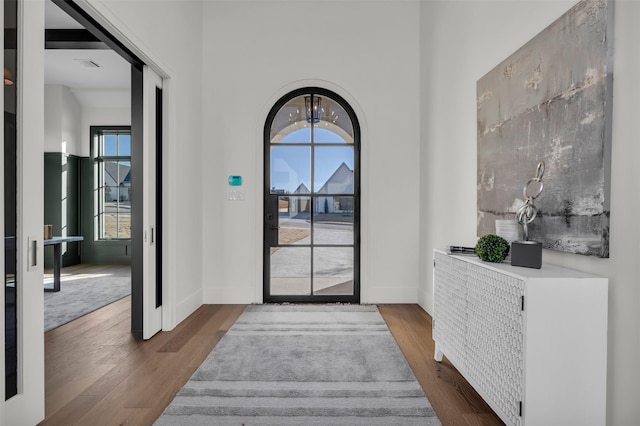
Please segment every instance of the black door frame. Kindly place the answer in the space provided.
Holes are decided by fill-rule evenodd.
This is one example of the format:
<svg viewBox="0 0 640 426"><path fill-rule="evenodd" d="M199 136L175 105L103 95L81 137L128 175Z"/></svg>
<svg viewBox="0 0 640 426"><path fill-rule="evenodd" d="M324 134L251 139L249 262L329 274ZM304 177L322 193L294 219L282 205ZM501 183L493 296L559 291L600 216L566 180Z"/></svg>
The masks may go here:
<svg viewBox="0 0 640 426"><path fill-rule="evenodd" d="M319 87L303 87L290 92L279 99L274 105L266 118L263 135L264 157L263 200L263 303L280 303L284 302L299 303L360 303L360 205L360 189L361 135L359 121L352 107L342 96L330 90ZM274 119L279 110L291 99L309 94L327 97L336 102L347 112L353 126L354 150L354 212L353 216L354 252L353 278L354 290L353 295L270 295L270 249L274 240L273 220L277 222L277 218L270 217L274 196L270 190L270 177L271 173L270 162L271 140L270 142L271 127ZM310 208L314 209L314 194L307 194L311 197ZM310 215L313 219L313 209Z"/></svg>

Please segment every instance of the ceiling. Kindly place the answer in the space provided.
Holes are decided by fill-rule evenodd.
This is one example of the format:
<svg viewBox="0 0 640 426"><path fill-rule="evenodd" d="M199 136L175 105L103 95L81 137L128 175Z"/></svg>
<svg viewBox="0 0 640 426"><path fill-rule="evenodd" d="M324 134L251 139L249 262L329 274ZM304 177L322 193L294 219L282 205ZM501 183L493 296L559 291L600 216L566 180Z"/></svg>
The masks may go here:
<svg viewBox="0 0 640 426"><path fill-rule="evenodd" d="M115 52L111 50L67 49L45 49L45 84L62 85L69 87L80 104L85 107L106 107L117 108L130 106L131 65ZM45 29L82 29L82 26L49 0L45 4Z"/></svg>

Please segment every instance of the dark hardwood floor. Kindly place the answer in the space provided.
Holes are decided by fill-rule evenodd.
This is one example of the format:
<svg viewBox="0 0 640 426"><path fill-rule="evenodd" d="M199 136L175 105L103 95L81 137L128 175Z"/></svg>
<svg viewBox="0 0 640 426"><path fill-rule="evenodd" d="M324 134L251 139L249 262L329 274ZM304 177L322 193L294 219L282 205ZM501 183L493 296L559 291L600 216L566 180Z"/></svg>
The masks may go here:
<svg viewBox="0 0 640 426"><path fill-rule="evenodd" d="M151 425L244 309L246 305L204 305L170 332L161 332L148 341L138 341L130 335L130 297L115 303L58 328L45 333L46 364L45 369L46 418L41 425ZM437 413L444 425L501 425L502 423L469 385L446 360L439 364L433 360L434 343L431 338L431 317L417 305L380 305L380 311Z"/></svg>

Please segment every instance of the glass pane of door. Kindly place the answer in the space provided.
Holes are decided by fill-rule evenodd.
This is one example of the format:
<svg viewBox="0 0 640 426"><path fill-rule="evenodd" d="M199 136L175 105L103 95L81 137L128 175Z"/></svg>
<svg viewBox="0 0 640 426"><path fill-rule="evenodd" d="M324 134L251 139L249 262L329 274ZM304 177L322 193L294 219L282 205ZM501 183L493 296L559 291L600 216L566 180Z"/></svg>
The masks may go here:
<svg viewBox="0 0 640 426"><path fill-rule="evenodd" d="M354 237L353 196L348 197L316 197L316 207L313 219L313 240L316 245L354 245Z"/></svg>
<svg viewBox="0 0 640 426"><path fill-rule="evenodd" d="M309 295L311 287L311 249L308 247L272 247L270 260L271 270L271 295Z"/></svg>
<svg viewBox="0 0 640 426"><path fill-rule="evenodd" d="M352 295L354 292L353 277L353 247L314 247L313 266L313 294L318 295Z"/></svg>
<svg viewBox="0 0 640 426"><path fill-rule="evenodd" d="M310 183L311 151L310 147L304 146L283 146L276 146L271 148L271 167L270 186L272 194L294 194L309 193Z"/></svg>
<svg viewBox="0 0 640 426"><path fill-rule="evenodd" d="M280 245L310 245L311 226L310 221L311 197L279 196L279 219L278 240Z"/></svg>
<svg viewBox="0 0 640 426"><path fill-rule="evenodd" d="M319 122L315 125L316 129L314 137L314 143L320 144L329 143L346 143L353 144L354 140L354 133L353 124L347 112L339 103L327 96L318 96L320 99L320 109L321 113Z"/></svg>
<svg viewBox="0 0 640 426"><path fill-rule="evenodd" d="M18 388L17 378L18 364L17 338L18 334L17 295L20 282L17 270L17 155L16 111L17 107L15 76L17 76L17 52L16 37L6 37L10 34L17 34L17 2L5 0L4 5L5 44L4 55L4 202L4 221L5 307L5 398L9 399L17 394Z"/></svg>
<svg viewBox="0 0 640 426"><path fill-rule="evenodd" d="M353 177L354 169L354 151L353 146L316 146L314 149L314 192L321 194L353 194L354 189L353 186L354 181Z"/></svg>

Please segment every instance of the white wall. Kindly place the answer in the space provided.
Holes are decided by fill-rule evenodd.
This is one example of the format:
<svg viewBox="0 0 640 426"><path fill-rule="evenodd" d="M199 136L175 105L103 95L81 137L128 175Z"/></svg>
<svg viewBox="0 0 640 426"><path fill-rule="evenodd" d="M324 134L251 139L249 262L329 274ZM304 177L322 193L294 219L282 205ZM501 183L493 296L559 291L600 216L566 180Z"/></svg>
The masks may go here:
<svg viewBox="0 0 640 426"><path fill-rule="evenodd" d="M83 107L68 87L61 85L45 85L45 142L45 152L60 152L85 157L90 156L90 126L131 125L131 111L130 106L115 108Z"/></svg>
<svg viewBox="0 0 640 426"><path fill-rule="evenodd" d="M77 100L68 87L60 85L45 85L45 137L44 146L45 152L64 153L79 156L82 148L81 127L81 107Z"/></svg>
<svg viewBox="0 0 640 426"><path fill-rule="evenodd" d="M164 96L167 102L166 118L164 178L166 182L164 198L165 212L165 269L166 299L175 302L175 309L170 312L165 310L163 317L163 326L167 329L179 322L202 304L202 269L203 261L199 250L202 245L202 207L203 188L209 189L202 181L202 89L202 2L189 0L157 0L153 2L122 0L80 0L80 4L94 9L114 26L117 31L127 37L169 77L164 86Z"/></svg>
<svg viewBox="0 0 640 426"><path fill-rule="evenodd" d="M421 141L421 241L420 302L428 311L432 311L432 250L449 244L474 245L476 241L476 114L475 85L477 80L570 8L576 1L436 1L424 0L421 11ZM637 95L640 91L640 82L637 77L640 66L640 52L637 48L640 32L636 21L640 13L640 2L617 0L615 16L615 60L614 83L610 259L601 259L544 250L542 261L609 277L609 300L608 389L607 424L624 426L638 423L640 416L640 370L637 365L640 354L640 300L638 239L640 235L636 212L640 209L636 160L640 157L640 131L637 125Z"/></svg>
<svg viewBox="0 0 640 426"><path fill-rule="evenodd" d="M358 115L362 129L362 302L413 302L417 300L418 270L419 114L419 1L414 1L204 1L203 82L203 178L205 185L203 194L204 236L202 249L204 257L204 299L205 303L262 302L263 139L262 132L267 113L277 99L291 90L309 85L317 85L333 90L350 102ZM243 176L244 201L226 201L227 178L230 174Z"/></svg>

